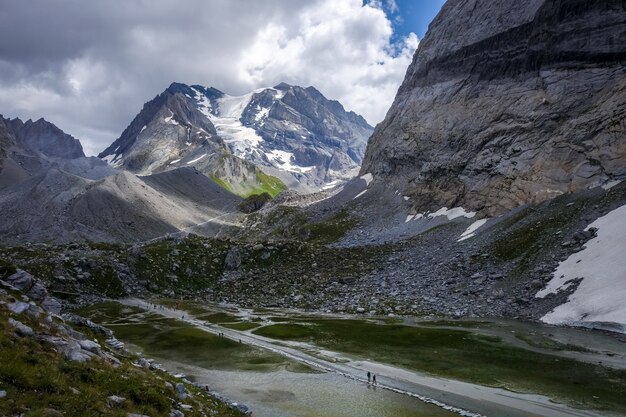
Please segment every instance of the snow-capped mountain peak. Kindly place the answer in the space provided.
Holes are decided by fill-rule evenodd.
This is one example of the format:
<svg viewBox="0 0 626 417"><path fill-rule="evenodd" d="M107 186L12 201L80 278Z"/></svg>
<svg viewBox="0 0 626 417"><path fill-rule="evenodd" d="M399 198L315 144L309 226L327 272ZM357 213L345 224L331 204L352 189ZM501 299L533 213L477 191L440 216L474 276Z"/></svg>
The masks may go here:
<svg viewBox="0 0 626 417"><path fill-rule="evenodd" d="M100 157L117 166L145 174L172 169L189 163L203 154L227 155L255 164L264 174L277 177L290 188L315 192L331 183L348 179L354 176L362 159L367 139L373 130L362 117L347 111L338 102L329 100L313 87L303 88L282 83L274 87L260 88L243 95L228 95L213 87L175 83L147 104L118 140L103 152ZM221 164L219 159L204 158L198 161L204 165ZM208 174L215 177L214 167L205 167ZM224 183L230 183L230 179L219 177Z"/></svg>

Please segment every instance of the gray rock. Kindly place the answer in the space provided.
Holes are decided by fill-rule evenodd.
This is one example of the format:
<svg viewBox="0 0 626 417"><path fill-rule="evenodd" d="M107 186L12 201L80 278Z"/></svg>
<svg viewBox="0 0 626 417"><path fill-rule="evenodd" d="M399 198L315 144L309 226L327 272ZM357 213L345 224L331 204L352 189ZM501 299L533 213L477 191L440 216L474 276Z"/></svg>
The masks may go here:
<svg viewBox="0 0 626 417"><path fill-rule="evenodd" d="M66 359L80 363L84 363L92 359L95 355L88 351L82 349L78 346L74 346L66 350L65 355Z"/></svg>
<svg viewBox="0 0 626 417"><path fill-rule="evenodd" d="M61 313L62 307L61 303L56 299L48 296L41 303L41 307L45 310L53 314L59 315Z"/></svg>
<svg viewBox="0 0 626 417"><path fill-rule="evenodd" d="M96 342L89 340L79 340L78 343L82 349L91 352L95 354L101 355L102 354L101 350L101 346Z"/></svg>
<svg viewBox="0 0 626 417"><path fill-rule="evenodd" d="M15 314L21 314L26 311L31 307L31 304L19 301L17 301L6 305L9 310L9 311Z"/></svg>
<svg viewBox="0 0 626 417"><path fill-rule="evenodd" d="M48 294L46 288L41 282L35 281L31 288L25 293L25 295L38 302L40 302L46 298Z"/></svg>
<svg viewBox="0 0 626 417"><path fill-rule="evenodd" d="M26 291L31 288L34 283L34 279L32 275L25 271L21 270L17 270L17 272L7 278L7 282L16 288L21 291Z"/></svg>
<svg viewBox="0 0 626 417"><path fill-rule="evenodd" d="M185 387L183 383L178 383L175 385L175 389L177 393L177 397L182 400L186 399L188 395Z"/></svg>
<svg viewBox="0 0 626 417"><path fill-rule="evenodd" d="M5 398L7 396L7 392L4 390L0 390L0 399Z"/></svg>
<svg viewBox="0 0 626 417"><path fill-rule="evenodd" d="M107 398L108 405L111 406L118 406L122 404L126 401L126 398L120 396L114 395L112 395Z"/></svg>
<svg viewBox="0 0 626 417"><path fill-rule="evenodd" d="M150 362L144 358L142 356L137 362L138 365L144 368L149 368L150 366Z"/></svg>
<svg viewBox="0 0 626 417"><path fill-rule="evenodd" d="M9 317L8 321L9 325L10 325L15 328L18 334L22 336L30 336L34 335L34 332L31 327L27 326L20 322Z"/></svg>
<svg viewBox="0 0 626 417"><path fill-rule="evenodd" d="M184 413L183 413L179 410L172 410L170 413L170 417L184 417Z"/></svg>
<svg viewBox="0 0 626 417"><path fill-rule="evenodd" d="M242 261L240 249L236 246L234 246L229 249L225 258L225 268L230 270L234 270L238 269L241 265Z"/></svg>

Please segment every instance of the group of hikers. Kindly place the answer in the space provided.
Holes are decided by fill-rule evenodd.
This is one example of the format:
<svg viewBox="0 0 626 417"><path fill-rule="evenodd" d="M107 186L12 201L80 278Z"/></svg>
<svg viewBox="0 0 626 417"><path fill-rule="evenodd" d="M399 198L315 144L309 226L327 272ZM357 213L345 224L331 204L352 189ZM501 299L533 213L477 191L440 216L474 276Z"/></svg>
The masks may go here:
<svg viewBox="0 0 626 417"><path fill-rule="evenodd" d="M368 371L367 374L368 384L371 384L375 385L377 384L376 375Z"/></svg>

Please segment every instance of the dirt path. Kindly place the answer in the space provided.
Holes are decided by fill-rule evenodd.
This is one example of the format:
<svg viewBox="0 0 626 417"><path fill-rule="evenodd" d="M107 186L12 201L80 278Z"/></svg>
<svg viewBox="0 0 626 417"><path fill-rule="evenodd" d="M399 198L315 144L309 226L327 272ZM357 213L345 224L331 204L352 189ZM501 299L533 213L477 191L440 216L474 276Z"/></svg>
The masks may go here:
<svg viewBox="0 0 626 417"><path fill-rule="evenodd" d="M216 334L221 333L230 339L268 350L326 372L332 372L352 380L367 383L366 371L374 372L378 378L378 388L409 396L467 417L534 417L599 417L604 416L592 411L573 409L565 405L554 403L547 397L538 395L517 393L449 379L428 376L380 363L364 361L351 361L340 363L314 356L271 339L245 332L230 329L193 318L187 312L169 308L155 309L147 302L137 299L128 299L120 301L125 305L138 307L171 318L181 320L202 330Z"/></svg>

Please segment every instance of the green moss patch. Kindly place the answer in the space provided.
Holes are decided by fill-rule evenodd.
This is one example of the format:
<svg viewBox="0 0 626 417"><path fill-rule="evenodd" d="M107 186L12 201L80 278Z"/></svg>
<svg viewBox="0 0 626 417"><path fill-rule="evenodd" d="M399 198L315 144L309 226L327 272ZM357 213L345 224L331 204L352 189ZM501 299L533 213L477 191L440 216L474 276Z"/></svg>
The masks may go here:
<svg viewBox="0 0 626 417"><path fill-rule="evenodd" d="M251 322L247 321L243 321L245 322L231 323L226 323L222 324L222 326L228 328L241 331L245 331L257 328L261 325L258 323Z"/></svg>
<svg viewBox="0 0 626 417"><path fill-rule="evenodd" d="M343 237L348 231L357 226L358 221L349 215L347 211L343 210L335 215L321 222L309 224L310 236L309 240L315 242L325 244L331 243L336 241Z"/></svg>

